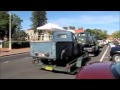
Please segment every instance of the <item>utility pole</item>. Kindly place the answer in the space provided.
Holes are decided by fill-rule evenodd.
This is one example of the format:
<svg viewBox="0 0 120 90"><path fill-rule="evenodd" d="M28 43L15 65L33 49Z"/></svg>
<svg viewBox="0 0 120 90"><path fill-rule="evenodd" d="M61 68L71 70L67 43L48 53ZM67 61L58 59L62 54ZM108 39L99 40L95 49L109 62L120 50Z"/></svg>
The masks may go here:
<svg viewBox="0 0 120 90"><path fill-rule="evenodd" d="M11 50L11 13L9 13L9 50Z"/></svg>

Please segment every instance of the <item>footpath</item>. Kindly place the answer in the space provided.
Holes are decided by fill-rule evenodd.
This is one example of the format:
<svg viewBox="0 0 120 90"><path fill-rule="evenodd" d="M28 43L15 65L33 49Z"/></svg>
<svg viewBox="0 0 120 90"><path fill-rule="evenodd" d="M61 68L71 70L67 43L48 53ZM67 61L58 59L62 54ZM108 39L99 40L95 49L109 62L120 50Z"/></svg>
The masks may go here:
<svg viewBox="0 0 120 90"><path fill-rule="evenodd" d="M0 48L0 57L5 56L13 55L17 54L28 53L30 49L31 48L25 48L15 49L9 50L9 48Z"/></svg>

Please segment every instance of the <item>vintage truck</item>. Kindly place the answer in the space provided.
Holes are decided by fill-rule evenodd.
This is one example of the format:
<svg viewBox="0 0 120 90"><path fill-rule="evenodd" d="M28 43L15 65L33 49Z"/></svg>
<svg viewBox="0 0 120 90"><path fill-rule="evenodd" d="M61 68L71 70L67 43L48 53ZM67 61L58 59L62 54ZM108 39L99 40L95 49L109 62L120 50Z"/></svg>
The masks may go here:
<svg viewBox="0 0 120 90"><path fill-rule="evenodd" d="M77 38L79 43L83 43L82 44L84 48L84 50L87 50L88 51L90 56L93 55L91 56L96 56L99 52L99 48L98 43L94 35L93 35L86 31L82 32L77 34Z"/></svg>
<svg viewBox="0 0 120 90"><path fill-rule="evenodd" d="M52 39L48 41L31 41L30 44L30 56L33 57L33 63L35 64L36 61L38 61L37 65L39 65L41 70L42 69L53 71L60 71L70 73L75 73L77 70L78 69L84 64L86 60L90 59L88 52L84 50L81 44L77 42L77 38L75 36L72 32L62 31L54 31L52 34ZM74 71L73 68L76 68Z"/></svg>

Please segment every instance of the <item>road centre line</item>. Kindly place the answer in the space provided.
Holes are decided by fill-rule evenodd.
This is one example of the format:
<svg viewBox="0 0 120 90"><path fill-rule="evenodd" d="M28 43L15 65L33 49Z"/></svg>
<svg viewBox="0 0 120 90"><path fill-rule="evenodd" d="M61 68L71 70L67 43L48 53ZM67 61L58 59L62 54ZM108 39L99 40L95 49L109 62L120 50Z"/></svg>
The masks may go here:
<svg viewBox="0 0 120 90"><path fill-rule="evenodd" d="M109 46L108 46L104 53L99 61L102 62L109 48Z"/></svg>
<svg viewBox="0 0 120 90"><path fill-rule="evenodd" d="M6 61L2 63L7 63L11 61Z"/></svg>
<svg viewBox="0 0 120 90"><path fill-rule="evenodd" d="M0 56L0 58L2 58L14 56L25 54L30 54L27 52L23 53L21 53L8 55L2 56Z"/></svg>

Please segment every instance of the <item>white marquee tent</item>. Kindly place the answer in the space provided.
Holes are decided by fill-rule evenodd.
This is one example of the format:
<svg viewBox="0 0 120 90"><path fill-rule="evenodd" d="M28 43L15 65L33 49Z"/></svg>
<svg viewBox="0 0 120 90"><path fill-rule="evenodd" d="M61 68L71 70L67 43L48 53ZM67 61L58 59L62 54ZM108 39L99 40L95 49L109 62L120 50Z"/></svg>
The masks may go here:
<svg viewBox="0 0 120 90"><path fill-rule="evenodd" d="M50 32L55 31L62 31L66 29L64 29L59 26L55 24L49 23L46 24L42 26L38 27L37 26L37 30L52 31ZM50 34L49 36L47 32L47 35L45 32L44 35L42 35L41 36L42 39L42 36L44 37L43 40L49 40L50 36Z"/></svg>
<svg viewBox="0 0 120 90"><path fill-rule="evenodd" d="M69 32L75 33L75 31L73 30L65 30L67 31L71 31Z"/></svg>
<svg viewBox="0 0 120 90"><path fill-rule="evenodd" d="M49 23L46 24L42 26L38 27L37 26L37 30L46 30L55 31L58 30L56 31L61 30L65 30L59 26L55 24Z"/></svg>

